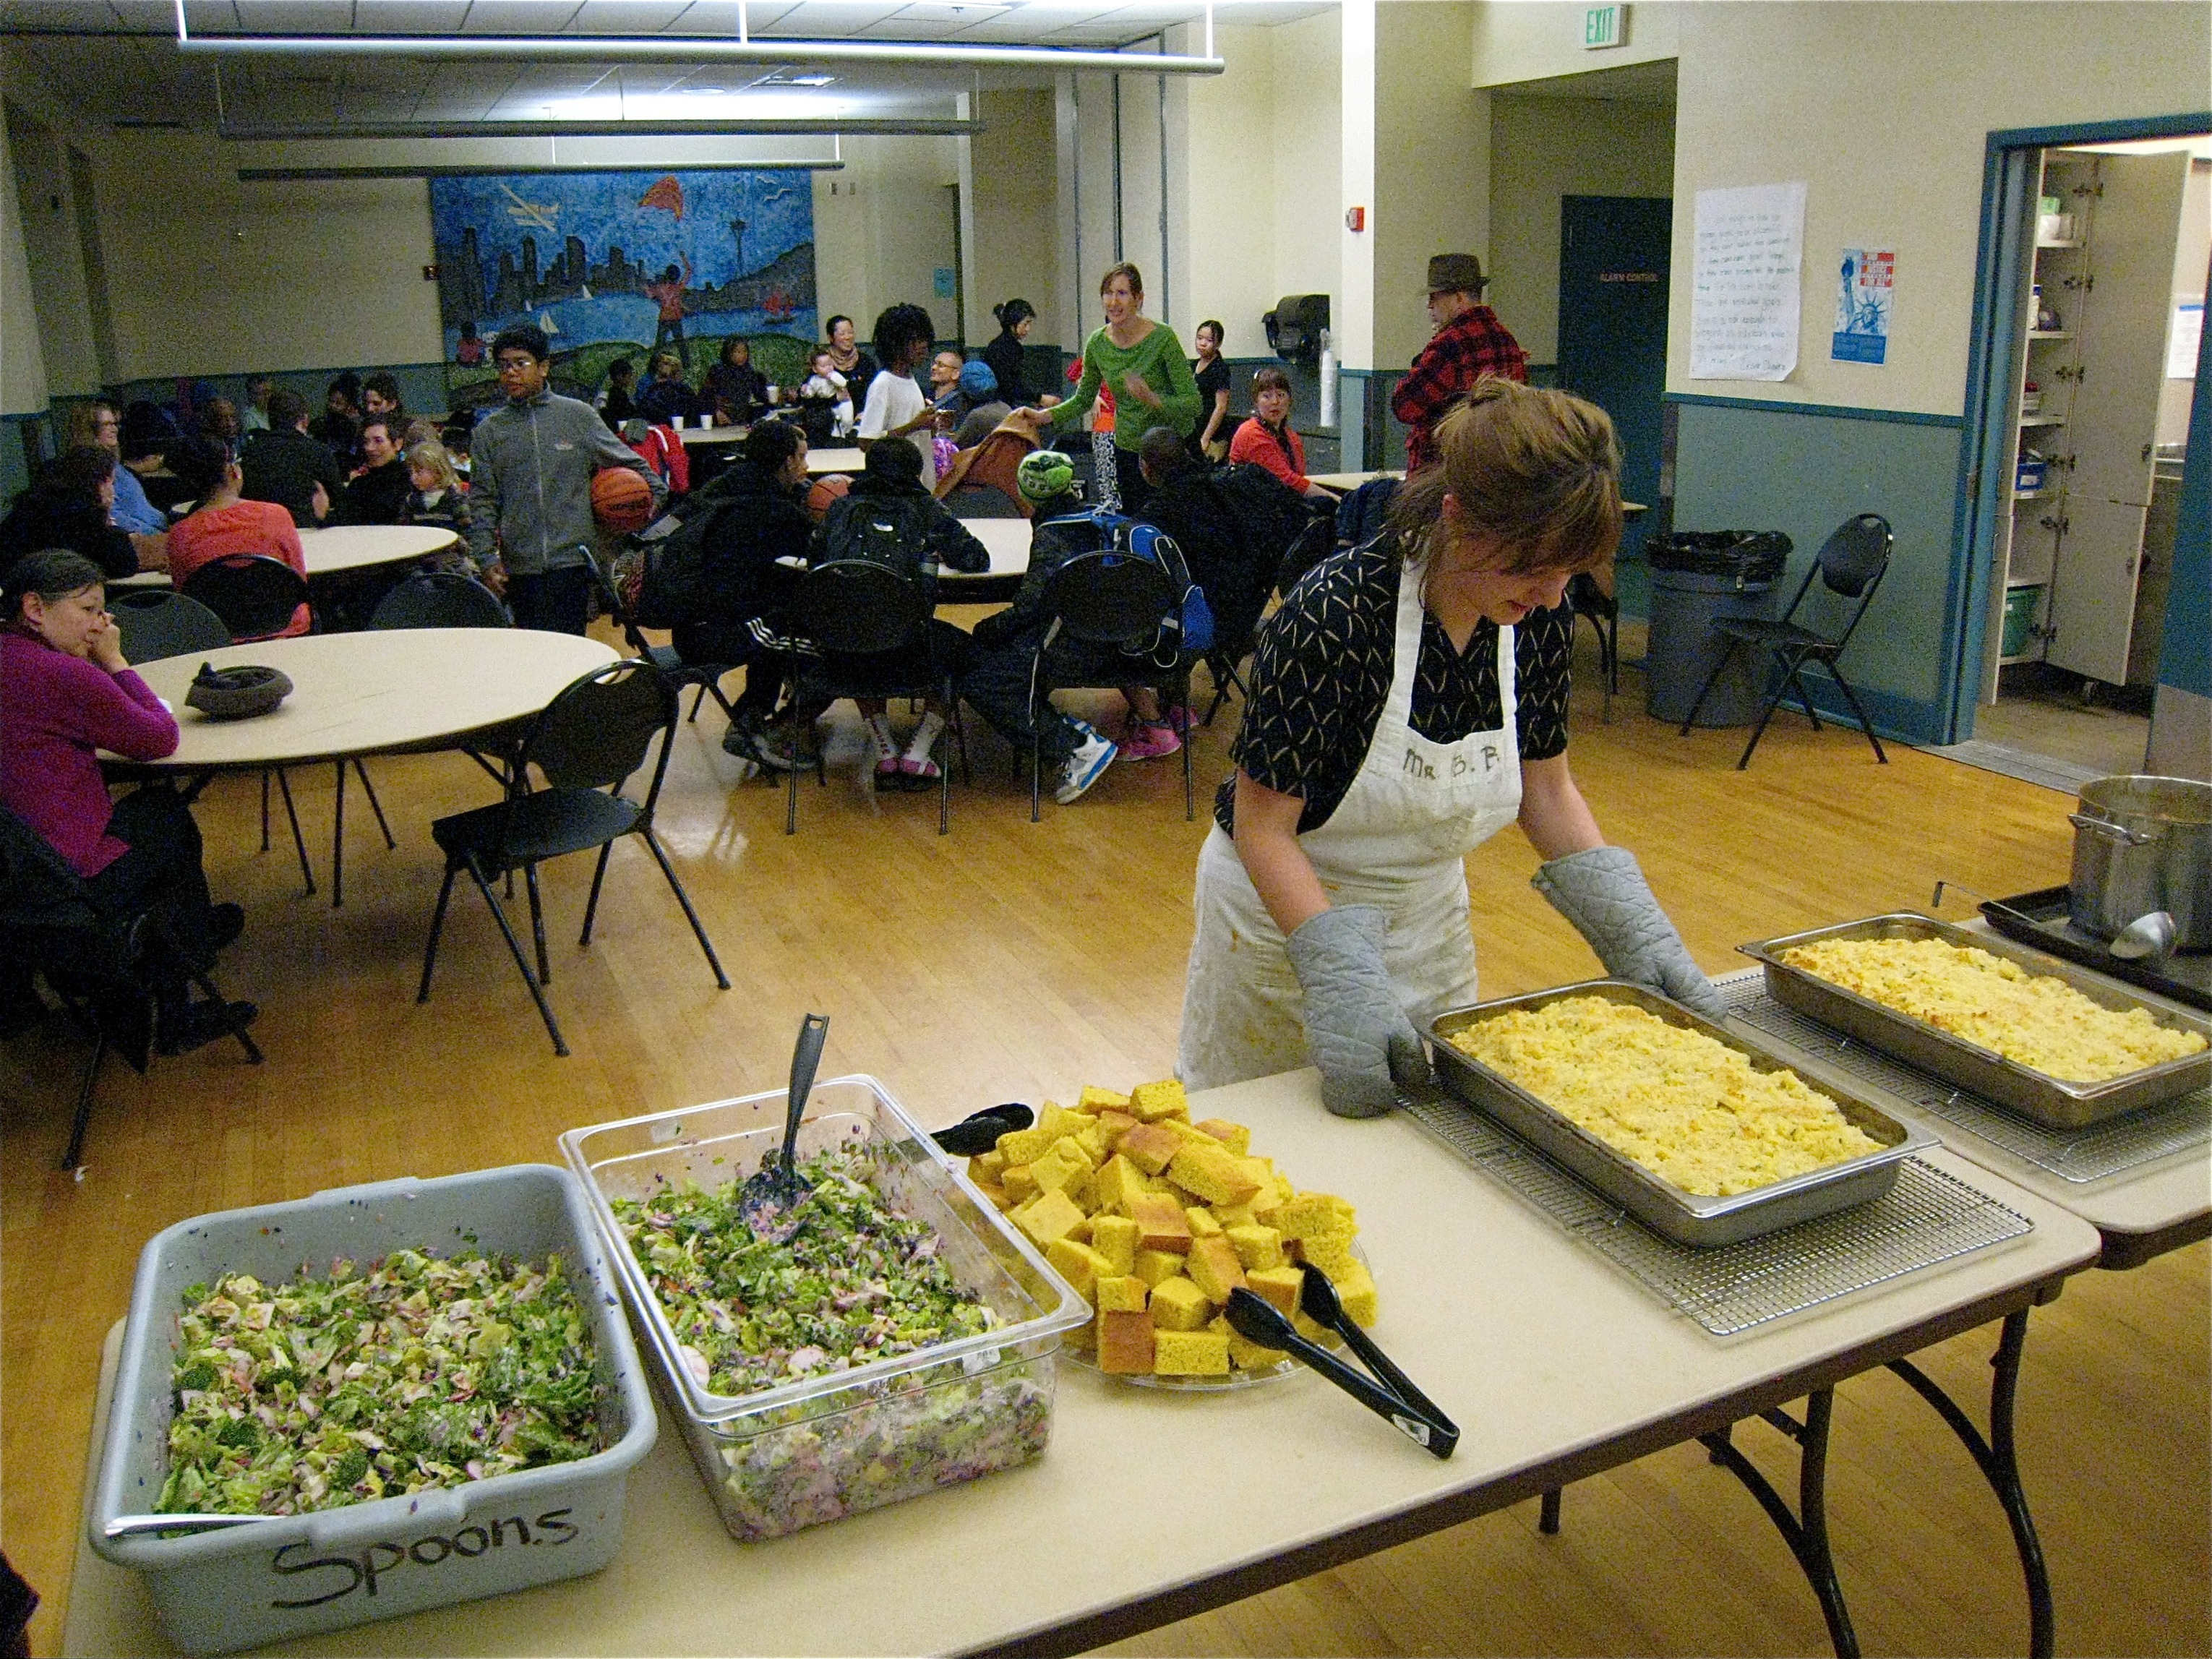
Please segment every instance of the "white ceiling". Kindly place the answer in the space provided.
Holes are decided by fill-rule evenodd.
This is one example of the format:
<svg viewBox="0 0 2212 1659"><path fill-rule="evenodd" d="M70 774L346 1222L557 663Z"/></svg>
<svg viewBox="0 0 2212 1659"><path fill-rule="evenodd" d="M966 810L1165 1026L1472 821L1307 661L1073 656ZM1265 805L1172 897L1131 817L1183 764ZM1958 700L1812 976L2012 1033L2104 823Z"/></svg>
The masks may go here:
<svg viewBox="0 0 2212 1659"><path fill-rule="evenodd" d="M124 125L215 126L218 100L228 124L265 128L360 124L661 118L949 118L956 94L988 86L1050 84L1049 71L948 65L820 65L835 81L817 88L791 84L811 66L763 64L425 62L391 57L312 59L185 55L176 49L174 0L0 0L0 32L48 86L98 119ZM596 36L736 39L739 0L185 0L191 34ZM765 40L863 40L1101 50L1130 46L1203 16L1203 4L1184 0L1016 0L1007 4L945 0L750 0L744 21L750 35ZM1333 9L1334 0L1216 0L1216 21L1272 26Z"/></svg>

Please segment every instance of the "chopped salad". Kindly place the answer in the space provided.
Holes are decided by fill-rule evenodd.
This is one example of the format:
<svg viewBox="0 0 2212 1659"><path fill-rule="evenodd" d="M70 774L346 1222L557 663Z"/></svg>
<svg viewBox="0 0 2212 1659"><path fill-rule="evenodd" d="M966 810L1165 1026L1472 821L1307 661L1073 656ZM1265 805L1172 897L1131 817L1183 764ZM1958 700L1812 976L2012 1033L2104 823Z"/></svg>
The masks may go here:
<svg viewBox="0 0 2212 1659"><path fill-rule="evenodd" d="M556 1255L541 1266L471 1251L443 1260L404 1249L365 1267L340 1258L328 1277L270 1287L242 1273L185 1289L173 1381L177 1402L168 1436L172 1465L155 1512L296 1515L588 1457L602 1449L595 1352L586 1315Z"/></svg>
<svg viewBox="0 0 2212 1659"><path fill-rule="evenodd" d="M709 1191L691 1188L612 1201L614 1214L665 1312L695 1379L712 1393L734 1396L839 1372L991 1330L1001 1322L993 1310L963 1289L939 1252L941 1240L927 1222L896 1212L869 1183L870 1157L862 1150L840 1146L798 1161L813 1191L783 1218L799 1229L782 1243L757 1237L740 1216L740 1182L735 1179Z"/></svg>

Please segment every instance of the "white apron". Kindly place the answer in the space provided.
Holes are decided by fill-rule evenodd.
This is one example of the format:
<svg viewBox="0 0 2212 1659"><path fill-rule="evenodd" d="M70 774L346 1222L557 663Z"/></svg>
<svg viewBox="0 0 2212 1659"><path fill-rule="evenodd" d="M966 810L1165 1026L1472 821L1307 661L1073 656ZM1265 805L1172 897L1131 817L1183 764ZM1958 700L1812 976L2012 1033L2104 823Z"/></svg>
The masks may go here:
<svg viewBox="0 0 2212 1659"><path fill-rule="evenodd" d="M1463 858L1516 817L1522 792L1516 738L1513 629L1497 630L1502 724L1451 743L1433 742L1413 730L1410 717L1424 617L1420 567L1404 571L1397 606L1393 678L1370 749L1352 784L1326 823L1298 838L1333 905L1375 905L1389 919L1384 963L1417 1029L1440 1011L1476 1000L1476 969ZM1200 850L1194 894L1196 921L1182 1024L1177 1073L1189 1090L1213 1087L1310 1065L1302 1021L1302 995L1282 934L1255 890L1230 836L1216 824Z"/></svg>

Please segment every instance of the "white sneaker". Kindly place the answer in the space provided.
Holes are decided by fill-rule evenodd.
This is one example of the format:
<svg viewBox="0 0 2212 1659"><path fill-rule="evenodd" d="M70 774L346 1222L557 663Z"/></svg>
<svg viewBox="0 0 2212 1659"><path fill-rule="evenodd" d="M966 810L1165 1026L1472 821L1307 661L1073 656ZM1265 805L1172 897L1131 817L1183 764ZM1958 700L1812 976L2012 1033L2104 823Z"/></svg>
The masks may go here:
<svg viewBox="0 0 2212 1659"><path fill-rule="evenodd" d="M1054 799L1060 805L1070 805L1088 791L1110 766L1119 753L1118 746L1094 729L1077 722L1085 737L1083 742L1065 764L1061 780L1054 793Z"/></svg>

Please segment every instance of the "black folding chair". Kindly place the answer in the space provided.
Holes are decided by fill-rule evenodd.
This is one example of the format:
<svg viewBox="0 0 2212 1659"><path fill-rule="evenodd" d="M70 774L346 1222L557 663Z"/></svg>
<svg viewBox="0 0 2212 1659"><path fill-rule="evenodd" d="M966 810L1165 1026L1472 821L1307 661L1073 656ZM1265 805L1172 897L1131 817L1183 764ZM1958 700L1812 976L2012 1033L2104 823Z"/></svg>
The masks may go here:
<svg viewBox="0 0 2212 1659"><path fill-rule="evenodd" d="M954 677L929 659L929 641L934 597L925 582L868 560L842 560L816 564L799 577L793 593L788 663L793 713L845 699L938 696L944 702L965 781L971 781ZM950 766L939 770L940 835L949 834ZM788 773L787 835L796 834L798 769ZM826 763L818 752L814 765L818 784L826 784Z"/></svg>
<svg viewBox="0 0 2212 1659"><path fill-rule="evenodd" d="M151 906L119 919L101 911L82 878L38 833L10 812L0 809L0 945L17 965L41 975L94 1041L78 1088L70 1139L60 1168L74 1170L80 1164L100 1070L107 1054L114 1052L143 1075L152 1054L156 1012L149 968L157 952L167 951L204 995L223 1000L204 964L191 962L177 948ZM260 1063L262 1054L246 1030L233 1033L252 1062Z"/></svg>
<svg viewBox="0 0 2212 1659"><path fill-rule="evenodd" d="M612 844L625 836L637 835L650 850L676 896L721 989L731 988L708 934L653 830L653 817L668 765L678 711L676 691L650 663L630 659L587 673L566 687L538 717L517 757L515 784L505 800L436 820L431 832L447 860L423 962L417 1003L428 1001L438 947L455 878L465 871L483 895L544 1020L558 1056L570 1053L544 994L551 977L538 875L540 862L596 847L599 851L578 947L588 946ZM526 878L538 967L534 975L491 883L519 867ZM663 739L645 799L636 804L621 793L622 785L642 766L656 734ZM535 765L549 787L532 793L527 779Z"/></svg>
<svg viewBox="0 0 2212 1659"><path fill-rule="evenodd" d="M1577 572L1571 579L1566 590L1566 599L1574 617L1589 620L1596 635L1604 690L1602 719L1609 724L1611 700L1619 692L1618 601L1604 592L1590 572Z"/></svg>
<svg viewBox="0 0 2212 1659"><path fill-rule="evenodd" d="M173 589L114 586L108 590L107 602L115 618L125 657L135 664L210 652L233 643L231 634L222 617L204 603ZM274 773L286 808L307 893L313 895L316 886L284 769L265 767L261 773L261 852L270 850L270 779ZM203 775L193 786L194 794L207 781Z"/></svg>
<svg viewBox="0 0 2212 1659"><path fill-rule="evenodd" d="M656 645L647 639L619 584L611 580L595 559L592 564L605 610L621 628L635 657L650 663L667 678L680 697L682 689L695 688L695 697L685 723L695 723L703 703L710 695L727 718L734 722L736 712L720 684L738 665L689 661L671 644ZM643 556L650 561L656 554L652 545L634 541L630 544L643 548Z"/></svg>
<svg viewBox="0 0 2212 1659"><path fill-rule="evenodd" d="M1173 578L1157 562L1108 550L1076 554L1051 574L1042 599L1050 620L1031 660L1028 720L1032 732L1051 690L1098 682L1088 678L1098 646L1117 648L1116 684L1152 685L1174 707L1188 707L1192 655L1183 652L1166 664L1151 653L1166 620L1180 614L1183 596ZM1187 822L1195 816L1190 736L1185 732L1182 755ZM1042 750L1031 744L1030 788L1033 823L1041 817ZM1064 643L1094 647L1079 659L1064 652L1057 660L1075 677L1049 673L1055 647Z"/></svg>
<svg viewBox="0 0 2212 1659"><path fill-rule="evenodd" d="M1826 540L1782 619L1721 617L1712 625L1728 644L1684 720L1680 734L1688 735L1702 702L1739 648L1765 653L1773 682L1736 769L1744 770L1784 693L1792 690L1815 732L1823 728L1800 672L1808 665L1821 665L1837 684L1881 763L1887 758L1856 693L1840 671L1838 659L1868 609L1884 574L1894 544L1890 525L1881 515L1868 513L1850 518ZM1843 625L1839 633L1818 632L1796 620L1809 595L1832 617L1841 601ZM1810 594L1816 574L1821 580L1823 594Z"/></svg>
<svg viewBox="0 0 2212 1659"><path fill-rule="evenodd" d="M450 572L419 571L409 575L388 591L378 604L368 623L371 629L504 628L511 624L504 605L489 589L470 577Z"/></svg>
<svg viewBox="0 0 2212 1659"><path fill-rule="evenodd" d="M230 630L234 643L276 637L289 626L300 605L311 604L306 579L281 560L264 554L215 559L191 574L180 591L215 612ZM343 829L347 761L335 762L332 894L334 908L343 903ZM370 802L388 851L397 845L363 763L357 757L350 763ZM301 840L301 858L307 893L316 890ZM293 811L288 784L280 768L278 776L289 811ZM264 774L263 849L267 849L266 782Z"/></svg>

